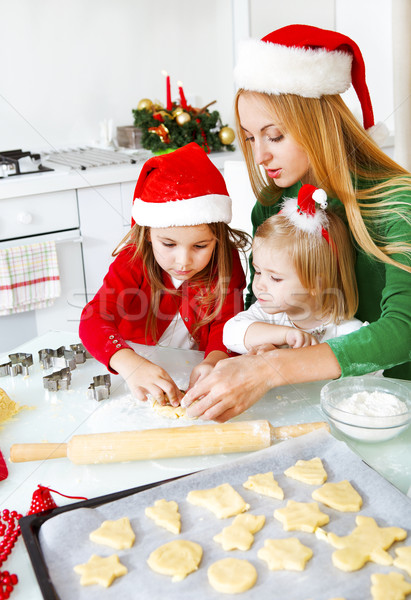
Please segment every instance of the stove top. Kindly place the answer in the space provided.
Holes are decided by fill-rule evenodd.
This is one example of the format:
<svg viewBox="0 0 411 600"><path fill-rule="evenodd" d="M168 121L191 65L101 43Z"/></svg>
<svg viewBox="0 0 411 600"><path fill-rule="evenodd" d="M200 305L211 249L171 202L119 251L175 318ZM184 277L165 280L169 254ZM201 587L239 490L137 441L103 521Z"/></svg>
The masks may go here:
<svg viewBox="0 0 411 600"><path fill-rule="evenodd" d="M54 171L54 169L43 165L41 155L37 153L33 153L19 149L0 152L0 178L21 175L40 173L48 171Z"/></svg>

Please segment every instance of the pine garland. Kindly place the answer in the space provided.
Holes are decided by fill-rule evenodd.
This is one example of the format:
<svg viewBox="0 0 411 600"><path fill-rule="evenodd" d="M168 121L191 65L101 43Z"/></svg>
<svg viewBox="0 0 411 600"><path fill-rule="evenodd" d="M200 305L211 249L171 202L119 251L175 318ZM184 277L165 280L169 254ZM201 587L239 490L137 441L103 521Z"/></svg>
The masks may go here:
<svg viewBox="0 0 411 600"><path fill-rule="evenodd" d="M142 132L141 143L144 148L156 153L163 152L181 147L193 141L197 143L208 152L224 150L235 151L233 144L223 144L220 139L219 132L223 127L219 112L215 110L211 112L204 110L200 111L190 106L183 112L190 114L191 119L187 122L179 125L176 119L175 112L178 106L173 103L173 109L169 111L163 108L149 110L145 108L132 110L134 118L134 126L140 128ZM150 128L156 128L157 131L149 131Z"/></svg>

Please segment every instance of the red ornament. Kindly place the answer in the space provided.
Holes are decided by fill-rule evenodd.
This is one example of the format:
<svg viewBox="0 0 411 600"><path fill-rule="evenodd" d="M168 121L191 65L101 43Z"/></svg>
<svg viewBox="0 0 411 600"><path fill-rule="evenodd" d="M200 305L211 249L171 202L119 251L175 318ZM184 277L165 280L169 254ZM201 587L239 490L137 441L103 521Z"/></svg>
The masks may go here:
<svg viewBox="0 0 411 600"><path fill-rule="evenodd" d="M43 512L57 507L57 505L54 501L50 493L49 488L39 485L38 484L38 489L33 493L31 505L27 515Z"/></svg>
<svg viewBox="0 0 411 600"><path fill-rule="evenodd" d="M8 469L2 453L0 452L0 481L5 480L8 476Z"/></svg>
<svg viewBox="0 0 411 600"><path fill-rule="evenodd" d="M4 509L1 514L0 519L0 535L3 536L0 542L0 568L7 559L13 548L18 537L21 533L20 527L17 521L23 516L15 511L9 511L8 509ZM4 571L0 571L0 600L8 599L18 581L18 578L16 574L11 574L6 570Z"/></svg>

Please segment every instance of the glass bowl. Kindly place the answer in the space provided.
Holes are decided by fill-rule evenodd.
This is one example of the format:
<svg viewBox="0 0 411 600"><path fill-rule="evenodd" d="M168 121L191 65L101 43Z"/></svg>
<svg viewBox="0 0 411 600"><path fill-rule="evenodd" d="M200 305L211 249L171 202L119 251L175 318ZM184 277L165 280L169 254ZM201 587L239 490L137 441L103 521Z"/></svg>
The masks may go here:
<svg viewBox="0 0 411 600"><path fill-rule="evenodd" d="M368 375L357 377L350 377L332 381L324 386L321 391L321 408L329 423L344 434L353 439L368 442L382 442L390 439L405 431L411 421L411 389L395 380L378 376ZM367 415L364 410L353 407L353 412L349 409L339 406L343 400L350 399L354 394L365 392L363 398L370 400L369 394L374 392L388 394L405 403L406 409L397 414L381 414L383 402L381 398L379 406L380 414L376 415L374 410L369 410ZM378 405L378 398L371 397L374 406ZM360 411L364 414L355 414Z"/></svg>

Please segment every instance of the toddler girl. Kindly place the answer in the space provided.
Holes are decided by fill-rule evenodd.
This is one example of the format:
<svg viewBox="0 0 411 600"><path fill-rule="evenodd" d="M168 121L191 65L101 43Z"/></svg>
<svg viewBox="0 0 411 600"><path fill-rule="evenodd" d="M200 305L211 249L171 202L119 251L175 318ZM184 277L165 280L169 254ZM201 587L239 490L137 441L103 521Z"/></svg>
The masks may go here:
<svg viewBox="0 0 411 600"><path fill-rule="evenodd" d="M151 158L144 165L135 189L131 230L114 253L116 257L95 297L83 310L80 326L80 336L87 349L112 372L123 376L133 394L141 400L149 394L162 403L165 393L173 405L178 404L182 394L166 371L137 354L127 341L150 345L157 344L204 351L206 358L191 372L190 385L207 375L218 361L229 356L221 338L225 322L243 308L242 292L246 285L238 251L247 245L247 235L228 228L231 217L231 201L221 174L198 145L192 143L169 154Z"/></svg>
<svg viewBox="0 0 411 600"><path fill-rule="evenodd" d="M224 344L230 349L240 354L259 349L267 350L286 345L294 349L315 344L359 329L363 323L353 317L357 309L358 299L354 268L354 252L347 229L339 217L333 213L325 214L326 196L324 191L307 184L301 187L297 199L290 198L285 200L279 213L269 218L258 227L253 242L253 262L254 274L252 289L257 301L246 311L238 314L226 323L223 336ZM321 202L321 208L316 206L316 201Z"/></svg>

